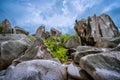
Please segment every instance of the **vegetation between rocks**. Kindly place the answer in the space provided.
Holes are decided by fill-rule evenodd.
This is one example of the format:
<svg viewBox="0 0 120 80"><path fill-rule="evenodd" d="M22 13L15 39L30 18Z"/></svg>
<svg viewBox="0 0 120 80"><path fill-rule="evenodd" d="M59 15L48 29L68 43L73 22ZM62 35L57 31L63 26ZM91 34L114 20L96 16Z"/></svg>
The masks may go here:
<svg viewBox="0 0 120 80"><path fill-rule="evenodd" d="M72 36L68 34L63 34L65 35L56 36L52 36L46 39L44 39L45 43L50 50L53 54L54 57L57 58L62 62L63 62L63 63L68 61L69 60L67 54L66 56L67 50L68 49L64 48L64 44L72 37L76 38L76 36Z"/></svg>

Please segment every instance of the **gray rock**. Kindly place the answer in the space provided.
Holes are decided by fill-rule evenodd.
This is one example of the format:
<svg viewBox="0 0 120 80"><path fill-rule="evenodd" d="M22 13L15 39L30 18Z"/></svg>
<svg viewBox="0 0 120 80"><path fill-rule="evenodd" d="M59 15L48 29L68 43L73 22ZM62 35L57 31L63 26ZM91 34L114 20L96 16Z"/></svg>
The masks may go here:
<svg viewBox="0 0 120 80"><path fill-rule="evenodd" d="M9 34L1 35L0 33L0 43L6 41L11 40L15 40L26 39L28 37L26 35L22 34Z"/></svg>
<svg viewBox="0 0 120 80"><path fill-rule="evenodd" d="M79 40L78 41L72 37L64 44L64 47L68 49L73 48L75 48L80 45Z"/></svg>
<svg viewBox="0 0 120 80"><path fill-rule="evenodd" d="M12 30L10 22L6 19L1 23L1 28L2 26L1 30L2 29L0 32L0 34L12 34Z"/></svg>
<svg viewBox="0 0 120 80"><path fill-rule="evenodd" d="M84 57L81 58L80 63L80 67L83 69L95 79L93 80L120 80L120 52L116 51L117 52L106 52L98 54L94 54L88 55Z"/></svg>
<svg viewBox="0 0 120 80"><path fill-rule="evenodd" d="M120 36L118 37L117 37L109 39L109 41L115 43L115 44L119 44L120 42Z"/></svg>
<svg viewBox="0 0 120 80"><path fill-rule="evenodd" d="M68 71L68 76L73 79L76 80L76 79L79 80L93 80L88 74L77 65L72 62L69 66L68 64L67 73Z"/></svg>
<svg viewBox="0 0 120 80"><path fill-rule="evenodd" d="M119 44L115 43L118 41L112 40L115 38L107 37L103 37L101 38L96 42L95 46L98 47L109 48L113 48L117 46Z"/></svg>
<svg viewBox="0 0 120 80"><path fill-rule="evenodd" d="M61 34L62 33L54 28L51 28L50 32L51 36L60 36Z"/></svg>
<svg viewBox="0 0 120 80"><path fill-rule="evenodd" d="M30 42L28 40L23 38L22 40L22 38L19 40L11 40L5 41L1 43L1 47L0 51L1 49L0 62L0 67L1 65L0 69L3 68L3 69L7 67L11 64L12 60L14 60L14 59L19 57L20 55L24 54L25 50L28 48L29 44L28 42Z"/></svg>
<svg viewBox="0 0 120 80"><path fill-rule="evenodd" d="M45 26L41 26L36 30L35 37L38 38L42 38L46 36L45 30Z"/></svg>
<svg viewBox="0 0 120 80"><path fill-rule="evenodd" d="M101 52L105 51L104 49L96 48L95 47L90 47L90 46L78 46L76 52L72 53L72 58L74 62L77 64L79 64L79 62L80 60L84 56L92 54L101 53ZM106 51L107 51L107 50Z"/></svg>
<svg viewBox="0 0 120 80"><path fill-rule="evenodd" d="M0 76L4 76L6 72L6 70L1 70L0 72Z"/></svg>
<svg viewBox="0 0 120 80"><path fill-rule="evenodd" d="M111 51L120 51L120 42L117 46L117 47L111 49Z"/></svg>
<svg viewBox="0 0 120 80"><path fill-rule="evenodd" d="M16 26L13 28L13 29L14 32L12 33L17 34L22 34L29 35L29 32L20 27Z"/></svg>
<svg viewBox="0 0 120 80"><path fill-rule="evenodd" d="M76 32L81 39L82 43L86 43L87 39L86 41L86 37L93 37L93 40L95 40L91 42L95 42L94 41L96 42L97 41L102 37L112 37L110 38L115 37L119 35L119 32L116 26L112 20L109 15L105 14L103 14L99 16L94 15L93 17L88 17L88 19L83 19L79 21L76 20L75 27L74 27Z"/></svg>
<svg viewBox="0 0 120 80"><path fill-rule="evenodd" d="M29 61L25 61L21 63L18 64L15 68L8 72L8 73L10 72L11 74L8 74L6 75L4 80L67 80L67 76L66 67L62 66L62 64L60 64L54 61L48 60L33 60Z"/></svg>
<svg viewBox="0 0 120 80"><path fill-rule="evenodd" d="M43 40L41 38L37 38L37 39L33 41L30 47L28 47L28 48L25 52L25 54L21 55L21 56L14 60L12 64L15 65L17 65L17 63L24 61L35 59L52 59L52 54L51 53L44 44Z"/></svg>

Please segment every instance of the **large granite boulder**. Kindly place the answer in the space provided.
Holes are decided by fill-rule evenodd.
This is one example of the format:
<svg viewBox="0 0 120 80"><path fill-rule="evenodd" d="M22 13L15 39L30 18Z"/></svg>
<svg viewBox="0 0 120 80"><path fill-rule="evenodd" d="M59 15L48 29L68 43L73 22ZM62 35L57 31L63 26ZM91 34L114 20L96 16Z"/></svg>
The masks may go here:
<svg viewBox="0 0 120 80"><path fill-rule="evenodd" d="M68 72L68 76L74 80L93 80L89 74L88 74L77 65L72 62L72 63L68 65L67 72Z"/></svg>
<svg viewBox="0 0 120 80"><path fill-rule="evenodd" d="M78 39L76 40L75 38L71 37L64 45L64 47L68 49L73 48L75 48L80 45L80 43Z"/></svg>
<svg viewBox="0 0 120 80"><path fill-rule="evenodd" d="M24 61L35 59L53 59L51 52L50 52L44 44L43 40L41 38L37 38L37 39L32 42L32 43L25 52L25 54L21 55L21 56L14 60L12 64L15 65L16 65L21 62Z"/></svg>
<svg viewBox="0 0 120 80"><path fill-rule="evenodd" d="M10 65L11 69L9 69L9 72L8 70L4 79L5 80L67 80L67 76L66 67L61 64L54 61L48 60L32 60L28 61L25 61L21 63L20 63L16 66L15 67L11 66Z"/></svg>
<svg viewBox="0 0 120 80"><path fill-rule="evenodd" d="M25 51L28 47L30 43L29 43L29 40L27 39L27 37L24 36L22 37L22 35L21 36L20 35L17 36L16 34L15 37L13 38L13 35L11 34L9 37L9 38L7 36L9 35L7 35L6 37L3 38L1 35L2 38L1 38L2 40L0 40L1 42L0 42L0 70L3 69L7 68L12 63L12 60L14 60L15 58L18 58L20 55L24 54ZM18 39L18 40L17 39L16 40L14 38L20 36L19 38L22 37L21 39ZM10 38L11 35L12 35L11 39ZM4 40L4 41L3 41Z"/></svg>
<svg viewBox="0 0 120 80"><path fill-rule="evenodd" d="M28 37L26 35L22 34L6 34L4 35L0 34L0 43L6 41L11 40L15 41L14 40L26 39Z"/></svg>
<svg viewBox="0 0 120 80"><path fill-rule="evenodd" d="M106 37L108 38L102 37L96 42L95 47L110 48L113 48L117 46L118 44L117 43L117 39L116 41L114 40L113 39L113 38L108 37L110 38Z"/></svg>
<svg viewBox="0 0 120 80"><path fill-rule="evenodd" d="M76 20L75 27L74 27L76 32L80 38L83 44L84 44L88 43L86 42L88 40L86 38L92 37L93 38L93 42L92 40L91 43L97 42L101 37L114 37L118 36L119 32L116 26L112 20L109 15L105 14L103 14L99 16L94 15L93 17L88 17L88 19L83 19L79 21ZM88 44L89 43L90 43L89 41Z"/></svg>
<svg viewBox="0 0 120 80"><path fill-rule="evenodd" d="M6 19L0 24L0 34L11 34L12 32L12 30L10 22Z"/></svg>
<svg viewBox="0 0 120 80"><path fill-rule="evenodd" d="M61 32L55 29L56 28L51 28L50 32L51 36L57 36L61 35Z"/></svg>
<svg viewBox="0 0 120 80"><path fill-rule="evenodd" d="M20 27L16 26L13 28L13 34L22 34L29 35L29 32Z"/></svg>
<svg viewBox="0 0 120 80"><path fill-rule="evenodd" d="M78 46L76 50L76 52L72 53L71 57L72 55L72 61L73 59L74 63L79 64L81 58L87 55L100 53L104 51L107 51L107 49L104 49L100 48L102 49L99 48L87 46Z"/></svg>
<svg viewBox="0 0 120 80"><path fill-rule="evenodd" d="M46 37L45 28L45 26L41 26L36 30L35 37L38 38L42 38Z"/></svg>
<svg viewBox="0 0 120 80"><path fill-rule="evenodd" d="M111 52L105 52L98 54L94 54L88 55L84 57L81 58L80 63L80 67L83 69L90 75L95 79L93 80L120 80L120 52L118 51L111 51L113 52L109 51Z"/></svg>

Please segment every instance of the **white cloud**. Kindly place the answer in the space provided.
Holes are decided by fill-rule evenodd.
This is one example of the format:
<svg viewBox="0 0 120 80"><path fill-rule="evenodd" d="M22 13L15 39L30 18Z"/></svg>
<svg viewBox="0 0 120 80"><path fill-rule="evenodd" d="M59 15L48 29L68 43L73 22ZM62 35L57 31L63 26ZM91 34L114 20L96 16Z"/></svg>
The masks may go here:
<svg viewBox="0 0 120 80"><path fill-rule="evenodd" d="M67 26L71 27L72 24L74 19L76 18L71 16L67 16L56 14L55 13L52 17L48 17L45 23L47 25L54 27L69 27Z"/></svg>
<svg viewBox="0 0 120 80"><path fill-rule="evenodd" d="M109 5L108 5L103 9L102 13L104 13L109 11L115 8L120 7L118 3L113 3Z"/></svg>
<svg viewBox="0 0 120 80"><path fill-rule="evenodd" d="M22 17L20 17L22 18L18 20L18 24L22 24L20 25L25 26L27 25L31 27L35 26L35 29L42 24L43 24L50 27L57 27L55 28L60 27L61 29L61 27L65 28L63 27L73 28L74 26L74 22L78 15L80 15L80 14L85 12L85 10L94 6L96 2L93 0L70 0L72 1L68 0L63 0L63 5L62 3L63 7L61 9L62 13L56 13L58 12L54 11L53 6L57 6L56 3L56 1L53 2L52 0L52 3L47 3L46 1L45 5L36 5L29 3L27 3L28 7L26 8L25 9L27 13L28 14ZM46 18L45 20L44 17L42 13L46 13L48 14L45 14ZM50 17L49 13L53 13L52 14ZM65 31L64 29L63 33Z"/></svg>
<svg viewBox="0 0 120 80"><path fill-rule="evenodd" d="M72 2L73 4L73 5L77 11L77 12L82 13L89 8L93 7L97 2L94 0L76 0Z"/></svg>

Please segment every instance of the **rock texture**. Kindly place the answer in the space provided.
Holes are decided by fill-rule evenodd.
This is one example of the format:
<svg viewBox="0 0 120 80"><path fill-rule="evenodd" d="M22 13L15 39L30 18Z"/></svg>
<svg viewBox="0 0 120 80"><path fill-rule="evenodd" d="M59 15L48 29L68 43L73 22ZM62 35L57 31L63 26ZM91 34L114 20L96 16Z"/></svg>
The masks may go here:
<svg viewBox="0 0 120 80"><path fill-rule="evenodd" d="M93 80L120 80L120 52L103 52L105 53L98 54L94 54L86 56L81 58L80 63L80 67L86 71L95 79Z"/></svg>
<svg viewBox="0 0 120 80"><path fill-rule="evenodd" d="M76 32L81 39L81 40L83 44L83 45L87 43L87 41L86 43L88 37L88 40L90 36L91 38L92 36L93 40L91 40L91 43L97 42L101 37L114 37L118 36L119 33L117 27L116 26L110 17L110 16L107 15L107 14L103 14L99 16L94 15L93 17L88 17L88 19L83 19L79 21L76 20L75 27L74 27ZM94 45L93 43L92 46ZM90 43L89 41L88 43Z"/></svg>
<svg viewBox="0 0 120 80"><path fill-rule="evenodd" d="M29 35L29 32L20 27L16 26L13 28L13 33L16 34L22 34Z"/></svg>
<svg viewBox="0 0 120 80"><path fill-rule="evenodd" d="M68 64L67 73L68 71L68 76L74 80L93 80L88 74L77 65L72 62L69 66Z"/></svg>
<svg viewBox="0 0 120 80"><path fill-rule="evenodd" d="M3 69L7 68L11 63L13 59L17 58L18 57L23 54L24 54L24 52L27 48L29 46L29 42L26 36L25 38L25 35L17 35L19 36L15 35L9 34L11 35L6 35L6 37L0 36L1 37L0 40L0 70Z"/></svg>
<svg viewBox="0 0 120 80"><path fill-rule="evenodd" d="M80 45L79 40L74 39L76 38L71 37L64 45L64 47L68 49L73 48L75 48Z"/></svg>
<svg viewBox="0 0 120 80"><path fill-rule="evenodd" d="M110 17L105 14L103 14L99 16L94 15L93 17L88 17L88 19L83 19L79 21L76 20L75 29L78 35L79 36L77 41L75 37L73 37L68 40L63 47L67 47L67 52L65 56L67 55L69 59L70 60L62 65L59 59L55 59L52 55L53 55L49 50L45 44L43 40L48 39L50 41L48 37L53 38L53 40L57 42L54 47L58 46L62 47L63 45L64 44L56 44L60 42L64 42L64 38L61 39L56 37L57 36L61 35L61 32L53 28L52 28L50 32L45 31L45 26L41 26L37 29L36 33L32 36L27 34L27 32L23 29L19 27L14 28L12 32L11 33L11 28L10 24L8 20L3 21L0 25L0 76L0 80L120 80L120 38L119 33L117 28ZM79 40L81 40L83 46L80 46ZM65 55L59 55L64 57L64 56ZM14 31L14 34L10 34L13 33ZM18 34L21 33L23 34Z"/></svg>
<svg viewBox="0 0 120 80"><path fill-rule="evenodd" d="M1 27L0 34L11 34L12 32L12 30L10 22L6 19L1 23Z"/></svg>
<svg viewBox="0 0 120 80"><path fill-rule="evenodd" d="M57 36L61 35L61 32L55 29L56 28L51 28L50 32L51 36Z"/></svg>
<svg viewBox="0 0 120 80"><path fill-rule="evenodd" d="M7 75L5 76L5 80L67 80L67 76L66 67L61 64L54 61L46 60L32 60L30 61L25 61L19 64L15 67L10 70L8 70L10 71L6 73ZM8 74L11 73L13 74ZM21 70L22 68L22 72Z"/></svg>
<svg viewBox="0 0 120 80"><path fill-rule="evenodd" d="M47 36L46 35L45 30L45 26L41 26L36 30L35 37L40 38Z"/></svg>
<svg viewBox="0 0 120 80"><path fill-rule="evenodd" d="M34 59L53 59L51 52L50 52L44 44L43 40L39 38L36 39L36 40L32 42L31 46L29 47L28 48L25 52L25 54L21 55L21 56L14 60L12 64L15 65L17 65L19 62L26 61Z"/></svg>
<svg viewBox="0 0 120 80"><path fill-rule="evenodd" d="M82 57L87 55L100 53L104 51L103 50L98 48L86 46L78 46L76 52L75 51L72 55L72 58L74 62L74 63L79 64L79 62L81 58Z"/></svg>

